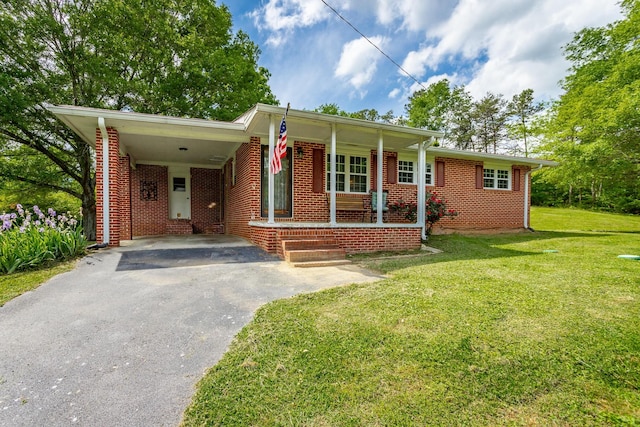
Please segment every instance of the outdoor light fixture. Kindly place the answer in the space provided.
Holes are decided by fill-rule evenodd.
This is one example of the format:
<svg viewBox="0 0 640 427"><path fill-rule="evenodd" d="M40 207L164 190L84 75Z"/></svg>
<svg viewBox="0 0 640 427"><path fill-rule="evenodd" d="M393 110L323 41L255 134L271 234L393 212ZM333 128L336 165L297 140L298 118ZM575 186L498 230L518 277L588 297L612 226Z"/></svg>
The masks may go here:
<svg viewBox="0 0 640 427"><path fill-rule="evenodd" d="M179 147L179 150L182 151L186 151L189 149L186 147Z"/></svg>
<svg viewBox="0 0 640 427"><path fill-rule="evenodd" d="M304 156L304 151L302 147L300 146L299 145L296 149L296 155L298 159L302 159Z"/></svg>

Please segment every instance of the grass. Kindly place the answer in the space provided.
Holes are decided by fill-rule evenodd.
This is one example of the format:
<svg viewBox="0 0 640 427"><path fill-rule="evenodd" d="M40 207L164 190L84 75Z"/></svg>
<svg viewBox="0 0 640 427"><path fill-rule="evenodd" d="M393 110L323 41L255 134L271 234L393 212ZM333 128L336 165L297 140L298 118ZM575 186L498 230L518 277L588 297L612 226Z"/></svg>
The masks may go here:
<svg viewBox="0 0 640 427"><path fill-rule="evenodd" d="M640 218L562 209L533 209L532 226L539 232L496 236L433 236L429 244L446 252L418 258L364 259L363 264L389 274L388 279L372 284L347 286L275 302L260 308L251 324L243 329L221 361L206 374L184 416L183 425L276 426L385 426L398 425L629 426L640 425L640 262L616 258L620 254L640 253Z"/></svg>
<svg viewBox="0 0 640 427"><path fill-rule="evenodd" d="M76 261L69 261L50 264L45 268L38 270L14 273L9 275L0 275L0 307L10 300L27 292L36 288L56 275L69 271L74 267Z"/></svg>

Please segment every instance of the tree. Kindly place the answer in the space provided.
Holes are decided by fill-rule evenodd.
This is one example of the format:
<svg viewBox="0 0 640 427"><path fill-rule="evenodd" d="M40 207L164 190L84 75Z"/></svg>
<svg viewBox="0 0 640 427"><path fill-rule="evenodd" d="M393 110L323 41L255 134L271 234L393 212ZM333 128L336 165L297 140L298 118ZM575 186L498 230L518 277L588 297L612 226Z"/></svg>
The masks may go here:
<svg viewBox="0 0 640 427"><path fill-rule="evenodd" d="M514 136L523 140L524 152L525 157L529 156L529 139L532 134L532 122L535 118L537 114L541 112L544 108L544 104L534 102L533 89L525 89L519 94L514 95L508 106L508 114L514 118L513 122L509 127L510 133Z"/></svg>
<svg viewBox="0 0 640 427"><path fill-rule="evenodd" d="M189 2L132 0L125 2L117 0L8 0L1 4L0 19L0 178L18 180L36 186L64 191L81 199L86 236L95 239L95 180L91 148L55 119L45 107L46 103L117 109L128 106L139 112L228 120L245 111L256 102L276 103L268 85L269 72L256 64L260 51L244 32L232 33L231 15L225 5L217 6L214 0L196 0Z"/></svg>
<svg viewBox="0 0 640 427"><path fill-rule="evenodd" d="M449 117L448 116L451 109L451 101L452 95L449 82L446 78L439 81L428 86L427 89L422 89L413 93L409 99L409 103L404 107L408 117L407 122L409 126L438 131L446 131L448 128Z"/></svg>
<svg viewBox="0 0 640 427"><path fill-rule="evenodd" d="M563 81L564 93L553 107L553 113L546 130L546 140L542 149L553 154L560 163L559 169L548 175L548 179L567 191L570 203L573 197L594 207L601 207L630 212L640 213L640 0L626 0L621 3L625 16L623 20L598 28L586 28L574 35L574 39L565 48L565 55L572 64L569 75Z"/></svg>
<svg viewBox="0 0 640 427"><path fill-rule="evenodd" d="M496 95L489 92L473 105L471 116L475 124L475 136L474 149L480 151L489 152L491 146L494 154L498 152L498 145L505 139L506 133L506 124L508 116L507 108L507 103L502 95Z"/></svg>
<svg viewBox="0 0 640 427"><path fill-rule="evenodd" d="M335 103L331 103L327 104L322 104L313 111L326 114L359 119L363 120L383 122L386 123L396 123L397 121L393 114L393 110L390 110L382 116L376 109L365 109L355 112L350 113L343 110Z"/></svg>

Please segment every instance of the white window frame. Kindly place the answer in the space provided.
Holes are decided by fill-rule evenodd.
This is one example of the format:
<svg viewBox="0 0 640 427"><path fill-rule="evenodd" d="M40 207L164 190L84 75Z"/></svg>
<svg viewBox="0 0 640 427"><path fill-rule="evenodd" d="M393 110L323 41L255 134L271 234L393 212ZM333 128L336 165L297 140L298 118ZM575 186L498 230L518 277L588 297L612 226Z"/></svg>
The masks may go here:
<svg viewBox="0 0 640 427"><path fill-rule="evenodd" d="M483 189L509 191L512 187L512 170L511 166L497 165L483 165ZM487 186L488 180L491 180L491 186ZM491 174L486 173L491 170Z"/></svg>
<svg viewBox="0 0 640 427"><path fill-rule="evenodd" d="M339 152L335 156L344 156L345 160L344 165L344 172L340 172L336 171L336 176L340 175L344 175L345 179L344 183L345 187L343 191L336 188L336 193L361 194L367 194L369 191L371 167L371 159L369 153ZM351 175L358 176L365 176L366 182L366 188L364 192L351 191L350 184ZM351 173L351 157L358 157L366 159L366 174L356 173ZM326 186L325 190L328 194L330 183L330 153L326 153Z"/></svg>
<svg viewBox="0 0 640 427"><path fill-rule="evenodd" d="M414 161L408 160L398 159L398 177L397 182L400 184L415 184L416 182L415 175L416 177L415 163ZM403 180L403 178L407 178L410 177L410 180Z"/></svg>
<svg viewBox="0 0 640 427"><path fill-rule="evenodd" d="M431 186L435 185L434 184L433 173L434 167L432 163L430 162L426 162L425 165L425 184Z"/></svg>
<svg viewBox="0 0 640 427"><path fill-rule="evenodd" d="M418 171L417 162L412 159L408 159L405 157L400 157L398 160L398 173L397 180L398 184L412 184L417 185L417 176ZM411 172L413 176L412 182L402 182L400 179L400 172L407 172L401 170L400 162L407 162L413 164L413 171ZM426 161L425 164L425 184L429 186L434 186L433 173L434 167L432 162Z"/></svg>

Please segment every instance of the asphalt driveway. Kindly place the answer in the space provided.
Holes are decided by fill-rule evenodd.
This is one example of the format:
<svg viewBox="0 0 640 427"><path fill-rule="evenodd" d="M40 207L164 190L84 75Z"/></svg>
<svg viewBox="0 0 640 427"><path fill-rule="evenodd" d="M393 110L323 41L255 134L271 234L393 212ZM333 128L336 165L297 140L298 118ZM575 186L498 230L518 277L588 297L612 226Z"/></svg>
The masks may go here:
<svg viewBox="0 0 640 427"><path fill-rule="evenodd" d="M378 276L354 266L295 269L240 239L224 236L195 236L191 238L162 238L135 240L125 247L99 251L80 260L74 270L56 277L37 289L11 301L0 309L0 426L177 426L195 390L194 386L207 369L219 360L238 331L249 322L258 307L272 300L343 284L379 280Z"/></svg>

